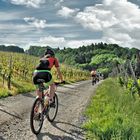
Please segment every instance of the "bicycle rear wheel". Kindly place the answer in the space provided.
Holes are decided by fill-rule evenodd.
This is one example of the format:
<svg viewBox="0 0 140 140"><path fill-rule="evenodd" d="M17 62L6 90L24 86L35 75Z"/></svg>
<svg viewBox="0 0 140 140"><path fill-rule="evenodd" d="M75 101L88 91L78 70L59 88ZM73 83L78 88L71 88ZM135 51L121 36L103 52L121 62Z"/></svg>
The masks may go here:
<svg viewBox="0 0 140 140"><path fill-rule="evenodd" d="M43 123L44 120L43 115L43 110L42 112L43 108L43 104L41 100L42 99L37 98L34 102L31 110L30 119L30 124L31 130L35 135L36 133L36 135L40 133Z"/></svg>
<svg viewBox="0 0 140 140"><path fill-rule="evenodd" d="M47 117L48 121L53 122L56 117L58 110L58 97L56 93L55 92L54 98L54 102L53 103L49 105L48 110L48 112Z"/></svg>

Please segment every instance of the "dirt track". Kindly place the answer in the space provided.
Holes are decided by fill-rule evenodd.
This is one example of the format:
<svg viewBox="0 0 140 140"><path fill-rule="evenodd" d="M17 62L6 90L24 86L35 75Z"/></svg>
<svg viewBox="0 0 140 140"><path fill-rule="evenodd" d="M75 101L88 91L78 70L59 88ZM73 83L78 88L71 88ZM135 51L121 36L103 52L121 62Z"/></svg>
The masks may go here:
<svg viewBox="0 0 140 140"><path fill-rule="evenodd" d="M13 97L9 97L4 99L0 99L0 140L85 140L84 135L84 130L80 129L80 125L84 120L83 116L82 118L82 113L89 101L91 97L95 92L95 88L96 88L98 84L94 86L91 85L91 81L81 81L83 82L78 82L73 84L67 85L62 86L64 87L58 87L57 91L59 99L59 110L56 118L54 122L53 123L49 123L46 119L43 125L41 132L38 136L36 136L31 132L29 123L30 112L32 104L35 98L35 93L31 93L23 94Z"/></svg>

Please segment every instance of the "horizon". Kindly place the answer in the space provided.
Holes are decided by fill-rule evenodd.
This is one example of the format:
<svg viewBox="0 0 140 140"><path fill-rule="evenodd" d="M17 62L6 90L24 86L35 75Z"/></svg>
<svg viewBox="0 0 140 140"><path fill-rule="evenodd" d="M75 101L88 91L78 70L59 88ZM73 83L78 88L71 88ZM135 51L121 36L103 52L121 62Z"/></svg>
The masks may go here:
<svg viewBox="0 0 140 140"><path fill-rule="evenodd" d="M0 40L0 44L5 45L14 45L24 49L25 50L29 49L30 46L50 46L53 48L62 48L66 47L73 48L77 48L84 45L88 45L101 42L109 44L117 44L121 47L128 48L135 48L140 49L140 43L139 39L140 35L140 0L85 0L80 1L76 0L67 1L69 0L33 0L0 0L0 33L1 31Z"/></svg>
<svg viewBox="0 0 140 140"><path fill-rule="evenodd" d="M24 53L29 50L31 46L38 47L51 47L52 49L55 49L60 48L58 49L62 50L66 48L70 48L71 47L62 47L64 48L57 47L53 47L53 48L51 46L46 46L48 45L44 46L46 45L42 46L37 45L39 46L36 45L32 45L25 49L20 46L12 45L14 44L10 45L11 44L8 45L0 44L0 46L3 45L6 47L12 46L16 47L20 47L19 48L24 50ZM116 44L114 43L107 43L103 42L99 42L97 43L93 43L85 45L80 46L76 48L71 48L72 49L77 49L84 46L86 47L86 46L94 44L94 45L97 44L104 43L102 44L107 44L107 45L111 44L115 45ZM118 45L118 47L128 49L138 49L140 52L140 49L138 48L133 47L131 48L119 46L117 43L116 45ZM0 49L0 51L1 51L1 50Z"/></svg>

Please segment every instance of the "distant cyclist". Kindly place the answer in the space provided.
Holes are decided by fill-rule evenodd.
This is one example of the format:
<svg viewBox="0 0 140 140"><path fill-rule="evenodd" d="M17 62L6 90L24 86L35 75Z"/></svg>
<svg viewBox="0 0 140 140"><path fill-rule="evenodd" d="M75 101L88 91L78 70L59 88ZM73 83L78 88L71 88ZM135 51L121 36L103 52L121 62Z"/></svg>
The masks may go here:
<svg viewBox="0 0 140 140"><path fill-rule="evenodd" d="M91 76L94 77L95 77L97 73L96 70L97 69L93 69L91 72Z"/></svg>
<svg viewBox="0 0 140 140"><path fill-rule="evenodd" d="M96 82L96 78L97 74L96 69L92 69L91 73L92 79L92 84L93 86Z"/></svg>
<svg viewBox="0 0 140 140"><path fill-rule="evenodd" d="M61 82L65 82L63 81L63 77L61 73L59 64L58 60L55 56L55 55L54 51L50 48L47 48L45 52L43 57L40 59L39 63L36 67L36 70L34 71L33 78L33 82L36 86L37 85L39 84L37 80L40 79L44 79L45 82L48 87L49 85L49 92L48 94L51 101L53 102L53 98L55 90L55 87L54 82L52 78L51 70L53 66L55 66L58 76ZM37 91L36 90L38 96L40 97L38 98L43 98L41 97L42 95L39 90L38 88Z"/></svg>

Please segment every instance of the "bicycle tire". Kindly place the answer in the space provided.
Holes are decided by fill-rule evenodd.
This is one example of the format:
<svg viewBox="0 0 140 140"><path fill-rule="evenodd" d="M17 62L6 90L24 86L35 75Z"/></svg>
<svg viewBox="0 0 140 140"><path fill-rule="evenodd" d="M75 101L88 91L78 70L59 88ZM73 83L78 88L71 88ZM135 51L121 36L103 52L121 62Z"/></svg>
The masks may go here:
<svg viewBox="0 0 140 140"><path fill-rule="evenodd" d="M34 134L38 135L36 134L39 134L43 125L44 118L43 117L43 112L42 110L40 115L39 113L39 117L40 125L37 131L35 128L34 123L35 110L35 106L36 108L37 103L40 103L41 107L41 111L43 107L43 104L41 100L42 99L37 98L34 102L31 110L30 119L30 124L31 130ZM37 119L37 121L38 121L38 120Z"/></svg>
<svg viewBox="0 0 140 140"><path fill-rule="evenodd" d="M52 107L49 105L48 109L47 118L49 122L53 122L56 117L58 110L58 97L56 93L55 93L54 97L55 103L55 111L54 115L52 117L51 114L50 115L51 111L54 107Z"/></svg>

